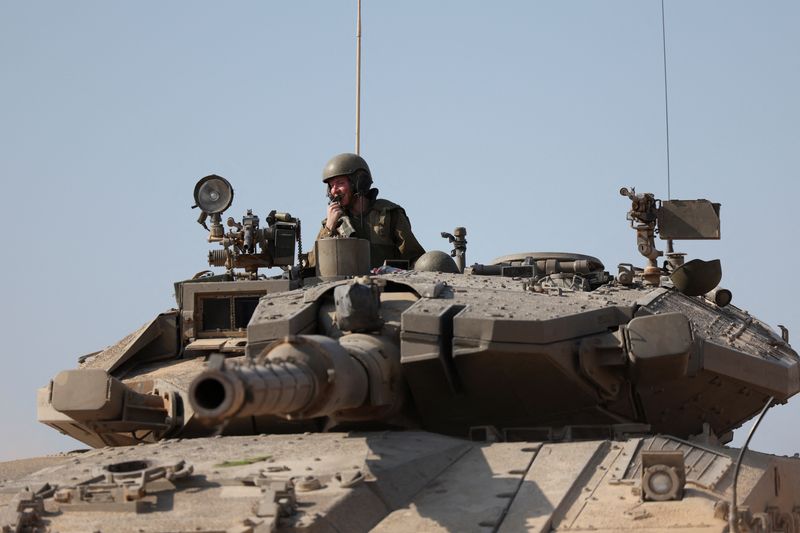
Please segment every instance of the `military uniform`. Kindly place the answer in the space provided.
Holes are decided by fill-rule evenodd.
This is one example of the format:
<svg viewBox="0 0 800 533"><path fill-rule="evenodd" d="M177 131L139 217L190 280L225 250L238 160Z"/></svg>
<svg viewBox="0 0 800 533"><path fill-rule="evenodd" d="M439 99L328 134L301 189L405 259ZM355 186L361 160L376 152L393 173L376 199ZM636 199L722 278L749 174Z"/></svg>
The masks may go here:
<svg viewBox="0 0 800 533"><path fill-rule="evenodd" d="M352 215L343 217L334 232L330 232L325 226L326 218L322 222L322 227L317 236L317 240L322 238L338 236L366 239L370 241L371 268L382 266L385 260L398 259L408 260L411 264L425 252L412 232L410 222L402 207L390 201L382 199L376 199L367 212L361 215ZM308 255L311 265L315 264L313 253Z"/></svg>

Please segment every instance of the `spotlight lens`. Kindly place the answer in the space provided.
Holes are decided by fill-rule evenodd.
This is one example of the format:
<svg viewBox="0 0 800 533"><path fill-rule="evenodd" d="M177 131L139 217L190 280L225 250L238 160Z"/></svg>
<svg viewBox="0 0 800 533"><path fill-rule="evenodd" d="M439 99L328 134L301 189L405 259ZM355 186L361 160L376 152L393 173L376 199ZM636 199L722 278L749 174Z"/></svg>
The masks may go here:
<svg viewBox="0 0 800 533"><path fill-rule="evenodd" d="M649 479L649 488L655 493L661 495L668 493L672 487L672 482L670 476L664 472L656 472Z"/></svg>
<svg viewBox="0 0 800 533"><path fill-rule="evenodd" d="M211 191L209 195L209 196L212 201L217 201L220 197L219 193L216 191Z"/></svg>

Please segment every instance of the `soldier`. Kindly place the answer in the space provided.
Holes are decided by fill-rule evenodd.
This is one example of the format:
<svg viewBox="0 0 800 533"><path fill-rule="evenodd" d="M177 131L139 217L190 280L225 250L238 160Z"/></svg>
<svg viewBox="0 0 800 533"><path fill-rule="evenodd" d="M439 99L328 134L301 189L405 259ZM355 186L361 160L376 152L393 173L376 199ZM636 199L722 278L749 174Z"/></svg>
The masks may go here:
<svg viewBox="0 0 800 533"><path fill-rule="evenodd" d="M326 218L322 223L317 239L336 236L360 238L370 240L371 267L382 266L385 260L404 259L412 263L425 252L413 234L410 222L402 207L384 199L377 199L378 189L371 187L373 183L369 168L365 160L356 154L344 153L331 158L323 169L322 179L328 189L329 204Z"/></svg>

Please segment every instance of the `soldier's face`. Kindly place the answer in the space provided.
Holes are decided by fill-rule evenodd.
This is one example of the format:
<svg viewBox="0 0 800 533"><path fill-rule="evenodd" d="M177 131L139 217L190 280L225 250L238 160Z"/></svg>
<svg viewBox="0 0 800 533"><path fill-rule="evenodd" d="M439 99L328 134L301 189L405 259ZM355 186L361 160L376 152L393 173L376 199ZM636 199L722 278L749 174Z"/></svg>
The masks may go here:
<svg viewBox="0 0 800 533"><path fill-rule="evenodd" d="M330 196L340 197L340 204L343 208L349 206L352 200L352 194L350 181L347 176L340 176L332 178L328 182Z"/></svg>

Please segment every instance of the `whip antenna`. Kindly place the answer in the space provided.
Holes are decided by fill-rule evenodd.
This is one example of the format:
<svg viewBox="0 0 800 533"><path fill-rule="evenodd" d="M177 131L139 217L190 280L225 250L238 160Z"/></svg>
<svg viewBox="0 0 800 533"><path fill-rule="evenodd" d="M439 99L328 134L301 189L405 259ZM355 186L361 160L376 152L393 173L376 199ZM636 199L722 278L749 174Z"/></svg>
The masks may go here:
<svg viewBox="0 0 800 533"><path fill-rule="evenodd" d="M357 0L357 16L356 39L357 43L356 52L356 121L356 132L355 153L360 156L360 123L361 77L361 0Z"/></svg>
<svg viewBox="0 0 800 533"><path fill-rule="evenodd" d="M669 201L671 198L670 161L669 128L668 97L666 48L665 27L664 0L661 0L662 42L664 81L665 116L666 136L666 152L667 174L667 184L668 192L667 196Z"/></svg>

